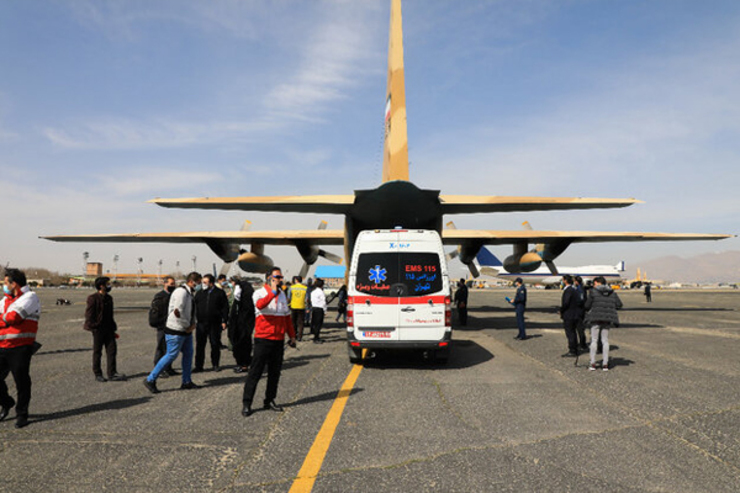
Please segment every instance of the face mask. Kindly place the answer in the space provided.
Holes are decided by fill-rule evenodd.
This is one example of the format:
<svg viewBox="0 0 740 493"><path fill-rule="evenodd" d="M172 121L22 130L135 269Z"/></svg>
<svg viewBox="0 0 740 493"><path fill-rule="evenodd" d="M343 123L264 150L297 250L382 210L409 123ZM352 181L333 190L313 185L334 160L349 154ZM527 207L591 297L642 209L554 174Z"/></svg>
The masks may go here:
<svg viewBox="0 0 740 493"><path fill-rule="evenodd" d="M106 293L107 293L111 292L112 288L112 286L107 286L105 287Z"/></svg>
<svg viewBox="0 0 740 493"><path fill-rule="evenodd" d="M3 290L6 295L12 295L12 291L7 285L3 285Z"/></svg>
<svg viewBox="0 0 740 493"><path fill-rule="evenodd" d="M166 292L171 293L175 290L175 287L173 286L166 286L165 289Z"/></svg>

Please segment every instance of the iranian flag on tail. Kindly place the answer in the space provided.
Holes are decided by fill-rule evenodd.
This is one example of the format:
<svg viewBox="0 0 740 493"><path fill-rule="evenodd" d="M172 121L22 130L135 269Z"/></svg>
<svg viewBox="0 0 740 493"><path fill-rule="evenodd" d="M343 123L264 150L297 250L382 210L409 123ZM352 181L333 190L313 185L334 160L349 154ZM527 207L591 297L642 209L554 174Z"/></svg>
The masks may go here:
<svg viewBox="0 0 740 493"><path fill-rule="evenodd" d="M385 110L385 122L387 123L389 120L391 116L391 96L389 93L387 100Z"/></svg>

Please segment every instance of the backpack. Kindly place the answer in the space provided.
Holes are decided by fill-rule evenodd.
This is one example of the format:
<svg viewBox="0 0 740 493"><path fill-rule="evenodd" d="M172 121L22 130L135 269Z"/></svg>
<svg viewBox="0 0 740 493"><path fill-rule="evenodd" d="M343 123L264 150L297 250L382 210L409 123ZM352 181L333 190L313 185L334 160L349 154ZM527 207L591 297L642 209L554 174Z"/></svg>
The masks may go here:
<svg viewBox="0 0 740 493"><path fill-rule="evenodd" d="M158 293L157 293L152 301L149 313L149 325L154 328L158 329L165 326L168 315L170 293L166 293L163 291Z"/></svg>

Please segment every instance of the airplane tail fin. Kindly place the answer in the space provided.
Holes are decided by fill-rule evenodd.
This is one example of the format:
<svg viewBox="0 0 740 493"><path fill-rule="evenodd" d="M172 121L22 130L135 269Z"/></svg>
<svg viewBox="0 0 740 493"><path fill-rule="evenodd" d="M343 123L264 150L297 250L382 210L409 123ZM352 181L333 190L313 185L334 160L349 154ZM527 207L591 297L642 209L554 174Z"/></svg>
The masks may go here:
<svg viewBox="0 0 740 493"><path fill-rule="evenodd" d="M619 261L615 266L616 270L619 272L623 272L626 270L625 267L625 261Z"/></svg>
<svg viewBox="0 0 740 493"><path fill-rule="evenodd" d="M406 112L402 25L401 6L401 0L392 0L390 22L390 31L388 61L388 72L385 114L385 128L384 157L382 177L382 183L397 180L409 181L408 145Z"/></svg>
<svg viewBox="0 0 740 493"><path fill-rule="evenodd" d="M501 261L489 250L485 247L481 247L476 257L477 260L481 267L502 267L503 265Z"/></svg>

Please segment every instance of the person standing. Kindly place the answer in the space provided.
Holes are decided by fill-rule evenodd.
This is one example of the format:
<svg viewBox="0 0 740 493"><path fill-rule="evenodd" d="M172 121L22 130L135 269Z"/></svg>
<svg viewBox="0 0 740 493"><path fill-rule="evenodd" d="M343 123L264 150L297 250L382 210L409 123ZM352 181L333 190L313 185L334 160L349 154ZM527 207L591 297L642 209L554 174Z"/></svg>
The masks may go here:
<svg viewBox="0 0 740 493"><path fill-rule="evenodd" d="M527 338L525 326L524 314L526 309L527 295L527 291L522 279L519 277L515 279L515 285L517 289L514 300L506 299L515 307L516 318L518 329L518 335L514 338L517 340L526 340Z"/></svg>
<svg viewBox="0 0 740 493"><path fill-rule="evenodd" d="M579 320L576 329L577 329L578 347L585 352L589 347L586 341L585 326L584 320L585 312L584 306L586 299L586 291L584 287L582 276L575 276L573 285L576 289L578 294Z"/></svg>
<svg viewBox="0 0 740 493"><path fill-rule="evenodd" d="M176 287L175 279L171 276L166 276L163 281L163 289L156 293L152 301L149 313L149 325L157 330L157 344L154 357L154 365L167 353L166 348L165 331L170 299L172 293ZM163 371L161 376L166 377L179 375L169 364Z"/></svg>
<svg viewBox="0 0 740 493"><path fill-rule="evenodd" d="M455 293L454 300L458 314L459 321L462 326L466 326L467 324L468 312L467 314L468 296L468 289L463 278L461 278L458 283L458 288Z"/></svg>
<svg viewBox="0 0 740 493"><path fill-rule="evenodd" d="M25 427L28 423L28 409L31 397L30 363L33 354L39 346L36 340L41 307L38 297L27 285L25 273L17 269L10 268L5 271L3 288L4 296L0 321L0 421L5 419L12 408L16 405L16 428ZM5 380L11 372L16 385L17 403L9 394Z"/></svg>
<svg viewBox="0 0 740 493"><path fill-rule="evenodd" d="M297 335L297 340L301 341L303 336L306 305L306 300L307 286L302 283L302 276L294 276L292 280L293 282L288 293L291 312L291 319Z"/></svg>
<svg viewBox="0 0 740 493"><path fill-rule="evenodd" d="M580 319L580 300L578 291L573 285L573 277L569 275L564 275L563 280L565 286L562 293L561 302L559 313L562 320L568 345L568 352L562 355L562 357L574 357L578 356L577 326Z"/></svg>
<svg viewBox="0 0 740 493"><path fill-rule="evenodd" d="M195 367L193 372L202 372L205 360L205 352L206 342L210 343L211 350L210 355L213 371L220 371L221 334L226 328L229 314L228 299L223 289L215 288L214 276L207 274L202 279L202 289L195 294L196 317L197 322L196 335Z"/></svg>
<svg viewBox="0 0 740 493"><path fill-rule="evenodd" d="M651 285L650 283L646 283L644 289L644 293L646 300L647 303L651 303L652 299L651 292Z"/></svg>
<svg viewBox="0 0 740 493"><path fill-rule="evenodd" d="M93 336L93 346L92 367L95 378L98 382L115 381L125 380L125 376L117 374L117 325L114 319L114 306L112 296L109 294L113 288L109 277L98 277L94 283L96 292L88 297L86 307L84 329L91 332ZM103 347L106 351L106 360L107 380L103 375L101 365Z"/></svg>
<svg viewBox="0 0 740 493"><path fill-rule="evenodd" d="M182 362L182 384L180 388L185 390L201 388L191 381L191 375L193 354L192 333L196 327L194 292L196 287L200 282L202 278L198 272L191 272L188 276L184 285L178 288L172 293L168 309L168 315L165 330L165 336L167 348L167 353L157 363L152 371L144 380L145 387L152 393L159 393L156 383L157 379L167 366L172 364L181 351L183 355Z"/></svg>
<svg viewBox="0 0 740 493"><path fill-rule="evenodd" d="M253 299L254 290L248 281L240 281L234 288L235 295L231 308L228 325L228 335L232 348L233 355L237 365L234 370L235 373L242 373L247 371L252 359L252 335L255 323L255 311Z"/></svg>
<svg viewBox="0 0 740 493"><path fill-rule="evenodd" d="M305 311L304 326L310 326L311 312L311 300L310 296L312 291L314 287L312 278L309 277L307 280L306 287L307 287L305 301L306 299L305 307Z"/></svg>
<svg viewBox="0 0 740 493"><path fill-rule="evenodd" d="M244 386L242 415L248 417L253 413L252 404L257 385L265 366L269 369L263 409L282 412L283 408L275 403L282 366L284 350L284 340L286 332L289 337L289 346L296 347L295 332L292 323L286 296L281 289L283 278L281 268L273 267L266 277L266 284L254 293L253 297L256 317L254 339L254 352L251 366Z"/></svg>
<svg viewBox="0 0 740 493"><path fill-rule="evenodd" d="M341 316L343 319L344 323L346 323L347 314L348 298L347 285L342 285L337 293L335 297L338 299L338 313L335 321L339 322Z"/></svg>
<svg viewBox="0 0 740 493"><path fill-rule="evenodd" d="M591 291L585 305L587 312L585 319L591 326L590 365L588 370L593 371L597 369L595 360L597 348L597 341L601 339L603 356L602 365L603 371L609 371L609 329L619 325L619 320L617 310L622 308L623 304L617 294L612 288L607 285L604 277L600 276L594 279L594 287Z"/></svg>
<svg viewBox="0 0 740 493"><path fill-rule="evenodd" d="M314 286L311 292L311 304L312 308L311 319L311 332L313 336L313 343L320 344L324 342L320 337L320 331L321 331L327 308L327 304L325 294L323 288L325 282L321 279L316 279Z"/></svg>

